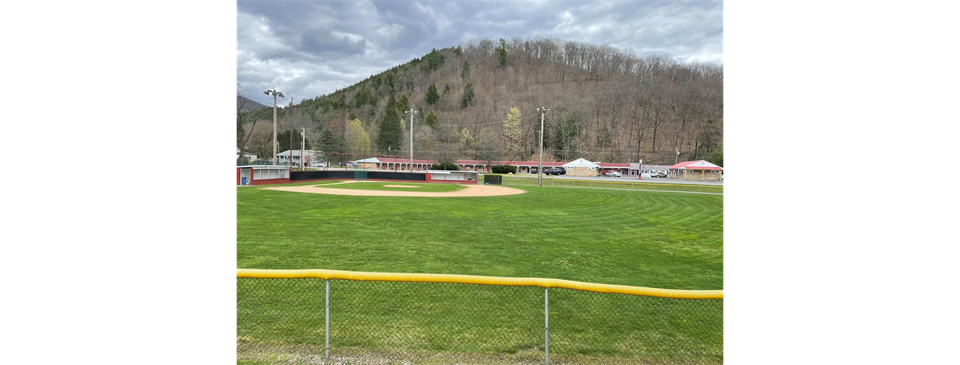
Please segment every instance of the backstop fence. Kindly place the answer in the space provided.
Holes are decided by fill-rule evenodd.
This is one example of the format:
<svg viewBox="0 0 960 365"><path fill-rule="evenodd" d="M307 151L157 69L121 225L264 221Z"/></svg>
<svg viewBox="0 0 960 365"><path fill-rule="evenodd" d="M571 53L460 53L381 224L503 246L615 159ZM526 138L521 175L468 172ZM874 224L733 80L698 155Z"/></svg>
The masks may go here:
<svg viewBox="0 0 960 365"><path fill-rule="evenodd" d="M718 364L723 363L723 291L673 290L589 283L553 279L511 278L456 275L370 273L327 270L259 270L240 269L237 273L237 363L364 364Z"/></svg>

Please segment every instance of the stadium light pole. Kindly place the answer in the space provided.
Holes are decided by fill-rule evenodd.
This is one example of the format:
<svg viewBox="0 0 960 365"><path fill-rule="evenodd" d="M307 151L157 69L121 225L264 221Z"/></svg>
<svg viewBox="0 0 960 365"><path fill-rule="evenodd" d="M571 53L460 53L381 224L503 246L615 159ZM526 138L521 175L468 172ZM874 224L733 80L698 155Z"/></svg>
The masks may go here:
<svg viewBox="0 0 960 365"><path fill-rule="evenodd" d="M283 93L277 90L273 89L269 89L263 92L267 95L273 95L274 104L273 111L273 121L274 119L273 128L273 165L277 165L277 148L278 144L277 139L277 97L283 98L284 97Z"/></svg>
<svg viewBox="0 0 960 365"><path fill-rule="evenodd" d="M290 141L288 157L288 166L292 169L293 167L292 162L293 140L294 130L293 126L293 122L291 119L291 113L293 106L293 98L291 98L290 108L287 113L288 115L287 119L290 124Z"/></svg>
<svg viewBox="0 0 960 365"><path fill-rule="evenodd" d="M549 111L550 109L545 107L541 107L536 110L541 113L540 139L540 149L538 155L538 178L539 186L542 187L542 158L543 150L544 116L545 112Z"/></svg>
<svg viewBox="0 0 960 365"><path fill-rule="evenodd" d="M411 115L410 116L410 164L407 168L412 171L413 162L413 116L419 112L411 108L410 110L404 112Z"/></svg>

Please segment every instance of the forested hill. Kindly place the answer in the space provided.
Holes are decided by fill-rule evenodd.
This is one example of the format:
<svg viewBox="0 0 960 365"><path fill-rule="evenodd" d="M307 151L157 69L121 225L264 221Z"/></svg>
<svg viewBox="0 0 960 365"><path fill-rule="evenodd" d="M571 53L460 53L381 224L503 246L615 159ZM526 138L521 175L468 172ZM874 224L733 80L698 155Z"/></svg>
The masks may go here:
<svg viewBox="0 0 960 365"><path fill-rule="evenodd" d="M631 51L623 52L611 47L546 39L499 41L479 39L451 48L440 49L328 95L298 101L292 111L281 110L281 125L308 128L308 144L325 151L343 151L345 117L350 117L349 152L366 155L384 154L409 155L409 115L403 112L412 108L419 111L414 118L414 157L447 161L456 159L507 160L536 159L540 118L537 107L549 108L544 121L544 161L569 161L579 158L602 162L635 162L642 158L645 164L673 164L680 150L679 161L707 158L714 151L722 153L723 69L714 65L682 64L660 57L638 57ZM246 140L245 150L270 153L270 134L262 121ZM251 120L272 121L271 107L243 115L247 134L251 134Z"/></svg>
<svg viewBox="0 0 960 365"><path fill-rule="evenodd" d="M248 98L241 96L237 100L237 108L242 112L247 112L256 110L261 108L265 108L266 106Z"/></svg>

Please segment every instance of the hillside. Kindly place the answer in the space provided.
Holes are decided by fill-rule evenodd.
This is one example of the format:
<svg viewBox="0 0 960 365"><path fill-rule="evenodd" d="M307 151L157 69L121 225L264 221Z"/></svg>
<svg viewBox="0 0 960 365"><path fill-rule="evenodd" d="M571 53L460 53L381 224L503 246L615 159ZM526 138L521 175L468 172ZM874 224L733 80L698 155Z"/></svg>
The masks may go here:
<svg viewBox="0 0 960 365"><path fill-rule="evenodd" d="M266 108L267 106L259 103L251 99L241 96L238 99L237 107L243 112L247 112L255 110L262 108Z"/></svg>
<svg viewBox="0 0 960 365"><path fill-rule="evenodd" d="M290 111L280 111L281 125L307 128L310 143L328 151L342 151L345 113L360 121L357 132L351 125L349 153L409 155L409 116L402 112L411 107L422 111L414 118L414 157L441 160L465 159L498 160L536 159L540 118L537 107L548 107L544 122L544 161L569 161L580 157L599 162L635 162L640 158L647 164L673 164L680 150L679 160L703 158L722 145L723 111L723 69L714 65L682 64L659 57L640 57L611 47L538 38L531 40L494 41L482 39L439 50L370 77L345 89L301 101ZM269 139L261 129L246 144L247 151L269 151ZM272 120L272 108L245 114L245 120ZM392 95L395 101L390 112L386 111Z"/></svg>

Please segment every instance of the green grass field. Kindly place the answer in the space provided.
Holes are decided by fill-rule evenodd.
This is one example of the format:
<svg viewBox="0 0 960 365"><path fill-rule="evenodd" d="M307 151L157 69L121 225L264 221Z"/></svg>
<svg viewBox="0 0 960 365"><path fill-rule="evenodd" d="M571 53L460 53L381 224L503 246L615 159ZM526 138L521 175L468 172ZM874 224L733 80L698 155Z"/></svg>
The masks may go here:
<svg viewBox="0 0 960 365"><path fill-rule="evenodd" d="M555 178L551 176L544 176L543 187L549 187L620 189L650 191L666 191L723 194L723 185L711 185L691 183L663 183L654 179L640 180L625 177L619 178L611 178L604 180L591 180L560 178ZM537 177L526 175L502 175L502 185L535 186L539 185Z"/></svg>
<svg viewBox="0 0 960 365"><path fill-rule="evenodd" d="M329 186L332 188L347 189L370 190L401 191L432 192L451 192L461 190L466 187L458 184L424 183L394 182L387 182L370 181L366 182L358 182L346 184L340 184L333 186ZM385 187L385 185L393 185L416 186L416 188Z"/></svg>
<svg viewBox="0 0 960 365"><path fill-rule="evenodd" d="M589 189L518 187L529 192L514 196L443 198L337 196L273 191L252 187L238 188L238 225L237 268L284 269L318 268L362 271L458 274L549 278L676 289L723 289L722 196L716 195ZM543 344L543 289L465 285L332 281L331 286L331 353L373 353L386 358L448 352L481 354L472 362L534 361ZM599 294L551 289L551 359L591 363L679 362L722 363L722 301L682 300ZM323 345L323 281L308 279L286 280L243 279L238 281L238 342L272 341L277 347L260 352L273 354L268 361L283 361L282 345L315 350ZM296 313L298 320L283 319L282 312ZM370 182L339 185L382 184L411 184Z"/></svg>

